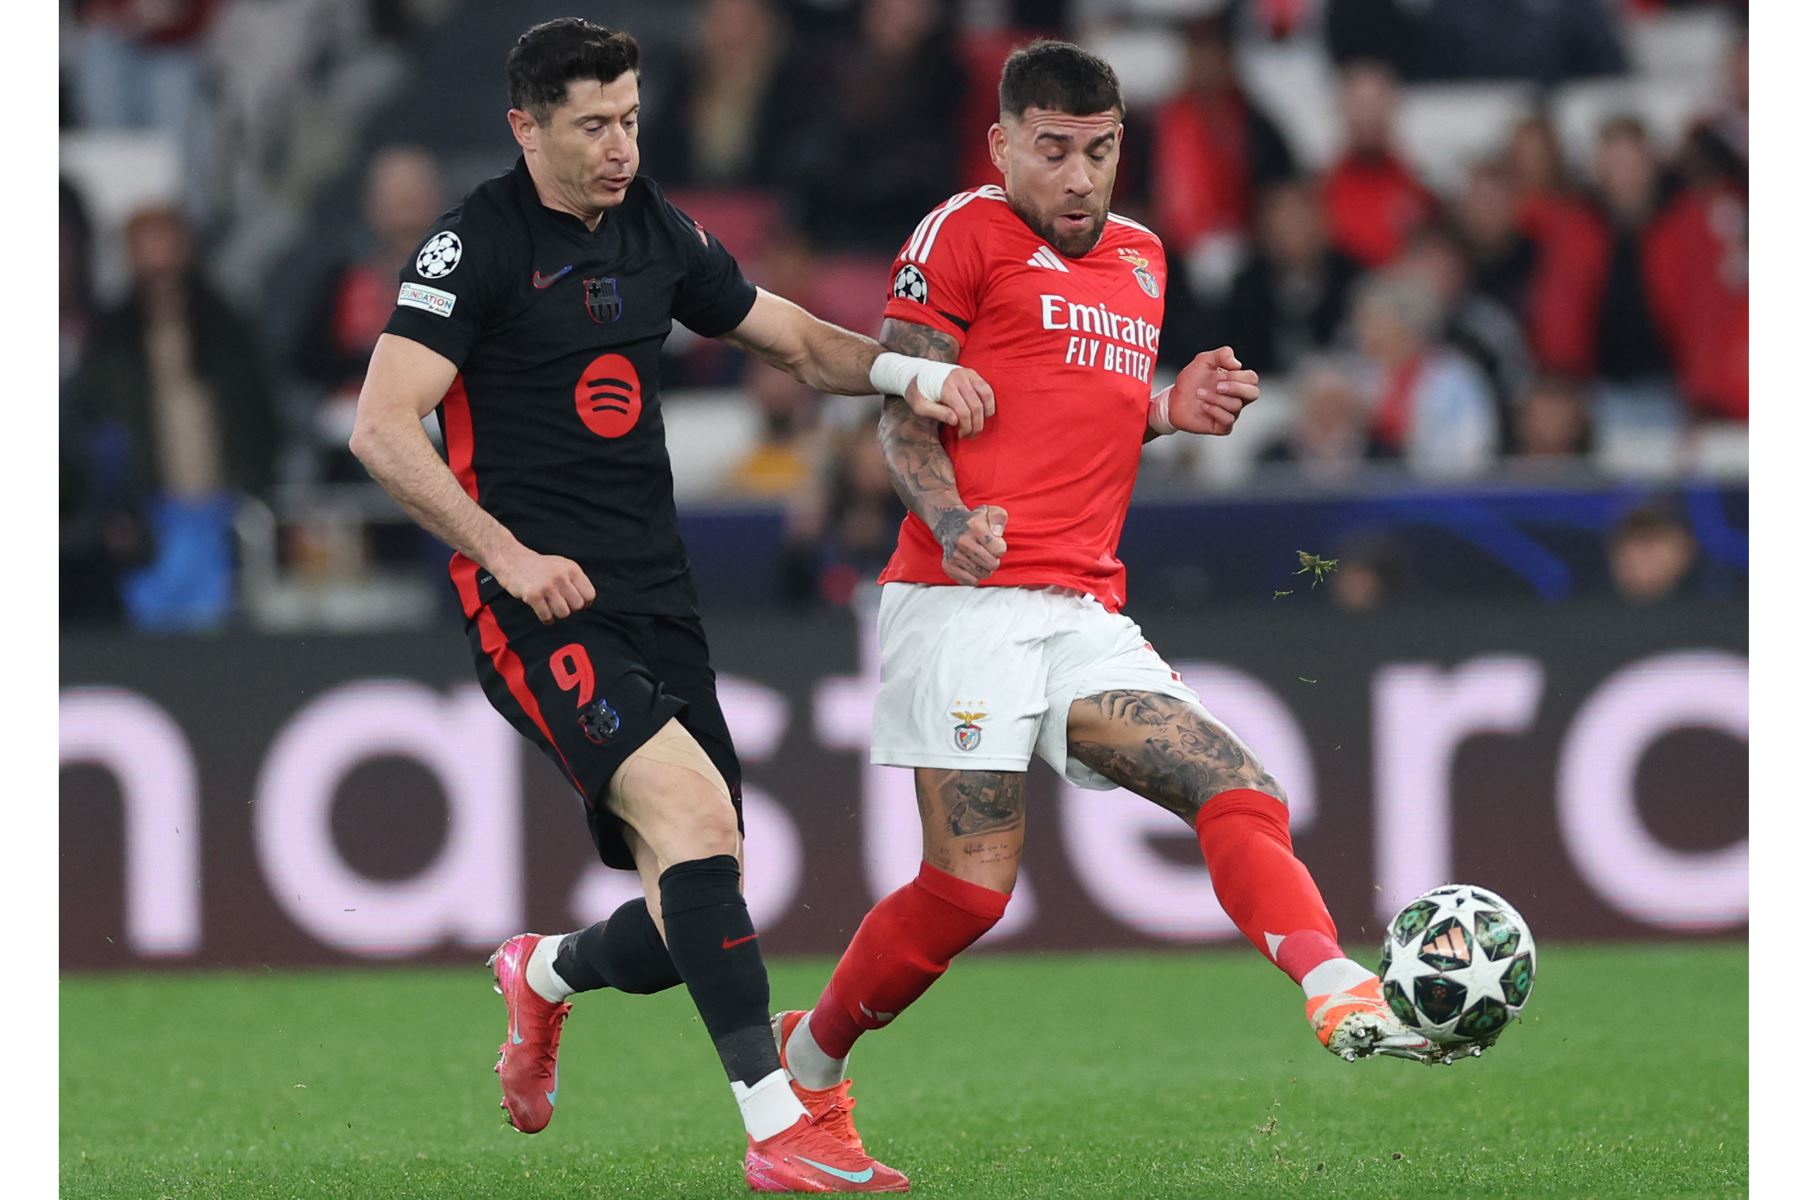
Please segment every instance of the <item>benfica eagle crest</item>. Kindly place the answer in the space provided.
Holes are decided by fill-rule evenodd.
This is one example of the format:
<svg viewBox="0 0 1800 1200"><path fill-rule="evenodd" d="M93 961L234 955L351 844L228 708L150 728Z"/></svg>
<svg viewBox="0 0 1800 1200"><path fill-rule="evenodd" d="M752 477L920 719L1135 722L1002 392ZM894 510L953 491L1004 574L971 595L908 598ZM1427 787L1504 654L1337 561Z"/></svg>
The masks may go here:
<svg viewBox="0 0 1800 1200"><path fill-rule="evenodd" d="M1121 258L1132 265L1134 276L1141 288L1153 300L1159 296L1159 284L1151 269L1150 260L1130 249L1121 248L1119 252Z"/></svg>
<svg viewBox="0 0 1800 1200"><path fill-rule="evenodd" d="M965 752L973 751L980 745L982 729L977 722L988 717L986 712L962 710L952 710L950 715L959 722L953 729L954 740L958 749Z"/></svg>

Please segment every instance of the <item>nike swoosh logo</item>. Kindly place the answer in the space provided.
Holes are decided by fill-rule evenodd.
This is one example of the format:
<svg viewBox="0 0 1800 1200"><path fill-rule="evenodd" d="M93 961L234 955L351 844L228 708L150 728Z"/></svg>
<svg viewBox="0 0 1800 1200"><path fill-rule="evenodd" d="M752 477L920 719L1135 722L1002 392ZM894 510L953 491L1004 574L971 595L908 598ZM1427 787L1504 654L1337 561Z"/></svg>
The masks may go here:
<svg viewBox="0 0 1800 1200"><path fill-rule="evenodd" d="M729 938L722 939L722 949L729 950L756 939L759 935L754 933L745 937L735 939Z"/></svg>
<svg viewBox="0 0 1800 1200"><path fill-rule="evenodd" d="M553 1071L553 1087L546 1093L546 1098L549 1105L554 1107L556 1103L559 1086L559 1067Z"/></svg>
<svg viewBox="0 0 1800 1200"><path fill-rule="evenodd" d="M859 1172L849 1172L800 1156L795 1156L798 1160L838 1178L848 1182L859 1183L867 1182L872 1179L874 1173L873 1166L868 1167Z"/></svg>
<svg viewBox="0 0 1800 1200"><path fill-rule="evenodd" d="M539 272L534 270L532 280L533 286L540 290L546 289L572 270L572 263L565 266L551 276L545 277Z"/></svg>
<svg viewBox="0 0 1800 1200"><path fill-rule="evenodd" d="M862 1013L869 1018L884 1023L892 1021L897 1014L873 1011L859 1001L858 1006Z"/></svg>

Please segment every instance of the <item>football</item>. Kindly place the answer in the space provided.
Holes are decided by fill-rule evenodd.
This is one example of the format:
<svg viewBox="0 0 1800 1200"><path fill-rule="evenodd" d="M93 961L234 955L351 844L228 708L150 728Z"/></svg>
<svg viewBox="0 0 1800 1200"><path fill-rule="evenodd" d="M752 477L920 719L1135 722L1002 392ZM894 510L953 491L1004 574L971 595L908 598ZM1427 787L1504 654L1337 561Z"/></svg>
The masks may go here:
<svg viewBox="0 0 1800 1200"><path fill-rule="evenodd" d="M1385 997L1398 1019L1445 1047L1490 1042L1516 1017L1529 998L1538 968L1534 940L1523 918L1514 907L1489 889L1452 883L1432 890L1402 908L1387 930L1379 966Z"/></svg>

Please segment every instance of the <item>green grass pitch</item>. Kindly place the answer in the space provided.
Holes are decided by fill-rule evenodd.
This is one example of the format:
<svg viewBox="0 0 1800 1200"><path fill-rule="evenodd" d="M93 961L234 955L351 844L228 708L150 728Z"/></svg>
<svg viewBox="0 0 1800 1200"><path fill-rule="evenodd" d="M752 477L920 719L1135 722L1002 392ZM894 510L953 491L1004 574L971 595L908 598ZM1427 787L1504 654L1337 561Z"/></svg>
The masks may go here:
<svg viewBox="0 0 1800 1200"><path fill-rule="evenodd" d="M1747 949L1743 946L1541 947L1541 981L1524 1017L1485 1058L1432 1069L1385 1058L1348 1065L1325 1055L1304 1024L1298 991L1246 949L1146 955L979 956L963 961L893 1028L866 1038L854 1057L859 1124L875 1155L911 1174L915 1194L940 1197L1459 1196L1735 1196L1748 1191ZM477 956L468 968L69 977L61 983L60 1178L64 1197L686 1197L743 1194L741 1129L717 1062L682 990L647 999L606 992L577 999L565 1035L557 1119L530 1139L503 1125L493 1064L504 1015ZM776 1007L810 1002L830 965L813 959L772 965Z"/></svg>

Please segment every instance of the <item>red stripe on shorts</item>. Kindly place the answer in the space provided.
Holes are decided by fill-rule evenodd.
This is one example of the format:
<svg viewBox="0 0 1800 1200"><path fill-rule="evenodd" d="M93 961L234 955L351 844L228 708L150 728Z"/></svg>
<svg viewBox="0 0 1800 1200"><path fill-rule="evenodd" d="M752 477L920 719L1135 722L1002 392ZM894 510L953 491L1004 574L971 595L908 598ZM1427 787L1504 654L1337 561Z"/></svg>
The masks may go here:
<svg viewBox="0 0 1800 1200"><path fill-rule="evenodd" d="M482 606L476 616L482 647L506 684L509 692L541 733L561 762L566 776L586 802L585 791L551 733L535 697L526 681L522 662L511 648L490 609Z"/></svg>

